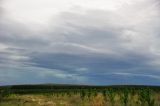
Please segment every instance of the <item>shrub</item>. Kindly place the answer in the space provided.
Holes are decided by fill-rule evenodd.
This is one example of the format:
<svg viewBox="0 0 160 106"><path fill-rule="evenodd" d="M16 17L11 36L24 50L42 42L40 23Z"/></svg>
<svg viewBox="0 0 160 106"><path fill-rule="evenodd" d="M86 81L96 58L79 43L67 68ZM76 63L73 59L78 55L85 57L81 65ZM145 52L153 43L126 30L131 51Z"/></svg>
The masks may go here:
<svg viewBox="0 0 160 106"><path fill-rule="evenodd" d="M139 94L140 100L143 106L146 102L148 105L149 106L154 106L154 100L151 99L151 92L152 94L151 89L147 88L145 89L141 89L139 92Z"/></svg>
<svg viewBox="0 0 160 106"><path fill-rule="evenodd" d="M112 105L113 106L114 106L114 103L115 101L114 102L115 94L113 89L108 89L107 92L107 94Z"/></svg>
<svg viewBox="0 0 160 106"><path fill-rule="evenodd" d="M11 92L10 88L6 88L0 91L0 101L4 100L2 99L9 96L10 96Z"/></svg>
<svg viewBox="0 0 160 106"><path fill-rule="evenodd" d="M81 98L84 99L86 95L86 93L83 89L80 93Z"/></svg>
<svg viewBox="0 0 160 106"><path fill-rule="evenodd" d="M121 94L120 97L121 103L125 106L127 106L128 98L129 94L129 90L128 89L124 89Z"/></svg>

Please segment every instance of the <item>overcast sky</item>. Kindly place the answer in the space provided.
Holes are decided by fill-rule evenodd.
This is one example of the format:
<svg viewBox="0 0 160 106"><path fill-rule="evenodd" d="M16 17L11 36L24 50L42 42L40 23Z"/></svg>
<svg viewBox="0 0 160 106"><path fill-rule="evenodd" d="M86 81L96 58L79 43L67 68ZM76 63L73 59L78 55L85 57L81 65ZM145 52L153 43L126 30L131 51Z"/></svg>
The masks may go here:
<svg viewBox="0 0 160 106"><path fill-rule="evenodd" d="M80 84L112 85L119 84L132 84L155 85L160 85L160 0L0 0L0 85L17 84L51 83Z"/></svg>

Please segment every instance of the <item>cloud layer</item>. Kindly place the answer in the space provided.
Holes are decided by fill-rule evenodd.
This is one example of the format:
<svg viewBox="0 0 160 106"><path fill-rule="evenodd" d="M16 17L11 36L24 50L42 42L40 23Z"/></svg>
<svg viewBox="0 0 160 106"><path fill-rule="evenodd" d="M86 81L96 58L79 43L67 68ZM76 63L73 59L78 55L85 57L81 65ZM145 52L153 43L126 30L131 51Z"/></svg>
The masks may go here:
<svg viewBox="0 0 160 106"><path fill-rule="evenodd" d="M112 0L89 0L86 2L82 0L75 1L73 0L57 0L53 1L47 0L14 0L12 1L7 0L1 1L0 8L0 85L13 84L36 83L63 83L86 84L101 84L105 85L112 84L137 84L160 85L160 70L159 72L160 64L160 40L159 36L160 32L159 30L160 26L160 2L157 0Z"/></svg>

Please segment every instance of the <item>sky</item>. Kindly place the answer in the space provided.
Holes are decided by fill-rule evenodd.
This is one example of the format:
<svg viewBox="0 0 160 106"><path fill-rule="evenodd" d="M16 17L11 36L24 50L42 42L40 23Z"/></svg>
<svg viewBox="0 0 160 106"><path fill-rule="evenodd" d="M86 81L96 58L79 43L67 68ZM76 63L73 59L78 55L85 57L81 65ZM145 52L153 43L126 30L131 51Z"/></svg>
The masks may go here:
<svg viewBox="0 0 160 106"><path fill-rule="evenodd" d="M129 84L138 85L156 85L160 86L160 0L0 0L0 85L27 84L40 84L45 83L68 84L79 84L102 85L125 85Z"/></svg>

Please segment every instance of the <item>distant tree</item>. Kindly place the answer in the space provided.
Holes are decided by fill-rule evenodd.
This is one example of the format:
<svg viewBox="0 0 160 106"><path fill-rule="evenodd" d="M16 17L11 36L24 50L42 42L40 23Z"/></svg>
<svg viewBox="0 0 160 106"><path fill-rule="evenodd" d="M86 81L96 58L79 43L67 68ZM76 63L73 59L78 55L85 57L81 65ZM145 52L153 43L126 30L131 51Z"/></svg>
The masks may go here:
<svg viewBox="0 0 160 106"><path fill-rule="evenodd" d="M10 96L11 92L11 90L8 86L7 88L5 88L1 90L0 91L0 101L4 100L2 99L9 96Z"/></svg>

